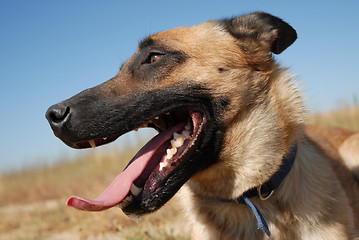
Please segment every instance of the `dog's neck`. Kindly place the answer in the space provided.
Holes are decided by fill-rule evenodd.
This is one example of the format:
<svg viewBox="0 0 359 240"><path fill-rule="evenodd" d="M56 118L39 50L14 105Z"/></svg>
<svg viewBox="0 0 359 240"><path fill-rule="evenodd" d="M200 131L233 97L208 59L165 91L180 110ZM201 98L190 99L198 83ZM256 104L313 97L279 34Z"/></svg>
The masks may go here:
<svg viewBox="0 0 359 240"><path fill-rule="evenodd" d="M294 163L296 157L298 144L295 142L290 150L287 154L282 160L282 164L277 172L275 172L269 180L265 183L254 188L250 189L244 193L242 193L244 194L236 199L238 199L244 196L248 198L254 197L258 197L262 200L266 200L271 197L272 193L276 190L285 178L290 171ZM234 201L236 200L231 200Z"/></svg>
<svg viewBox="0 0 359 240"><path fill-rule="evenodd" d="M311 143L305 137L298 141L298 147L297 156L291 170L284 180L271 197L265 201L261 201L257 196L250 199L260 210L268 223L273 237L279 239L278 234L283 231L289 234L294 234L298 228L306 229L310 229L317 224L316 220L324 214L328 210L323 203L336 205L338 209L332 209L331 214L336 214L340 215L341 211L345 212L345 210L334 197L328 199L328 195L333 196L343 191L338 184L331 166ZM261 231L257 229L257 223L253 217L253 213L246 205L221 201L217 198L204 195L201 193L200 188L195 182L189 182L186 187L182 189L181 199L185 205L189 215L195 217L191 220L195 228L205 227L209 232L215 236L220 236L216 239L230 239L236 236L252 236L251 234L258 236L263 236ZM318 228L314 230L319 234L322 228ZM292 213L296 213L296 217L292 219ZM199 221L205 225L198 225L196 221ZM235 224L235 226L229 227L228 223ZM283 221L278 222L278 219L286 219ZM319 192L317 186L322 186ZM307 214L299 214L304 211ZM315 234L314 231L309 234Z"/></svg>
<svg viewBox="0 0 359 240"><path fill-rule="evenodd" d="M272 177L265 183L254 188L250 189L237 198L235 199L230 199L218 198L219 201L224 202L232 202L240 204L244 204L248 206L253 212L257 220L258 229L262 229L270 237L270 232L267 224L259 209L249 200L249 198L256 197L262 200L266 200L270 198L275 190L276 190L285 178L290 171L294 163L296 157L297 151L297 143L296 141L288 153L283 159L282 164L278 171L274 173Z"/></svg>

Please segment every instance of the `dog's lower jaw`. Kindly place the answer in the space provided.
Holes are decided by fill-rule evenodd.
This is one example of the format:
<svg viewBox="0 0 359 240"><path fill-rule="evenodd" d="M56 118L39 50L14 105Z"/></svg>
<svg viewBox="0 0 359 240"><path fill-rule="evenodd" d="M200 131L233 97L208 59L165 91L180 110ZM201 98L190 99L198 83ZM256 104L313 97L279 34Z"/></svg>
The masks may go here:
<svg viewBox="0 0 359 240"><path fill-rule="evenodd" d="M358 234L355 228L355 217L348 207L349 200L337 179L331 165L326 160L311 144L304 140L298 145L298 156L292 170L272 197L266 201L262 201L255 197L250 200L261 210L268 223L272 239L352 239ZM206 189L201 188L201 184L190 181L180 190L182 204L184 205L191 222L193 239L265 239L264 233L258 230L253 214L246 206L232 203L221 202L210 196ZM325 219L333 219L334 215L336 220L329 223Z"/></svg>

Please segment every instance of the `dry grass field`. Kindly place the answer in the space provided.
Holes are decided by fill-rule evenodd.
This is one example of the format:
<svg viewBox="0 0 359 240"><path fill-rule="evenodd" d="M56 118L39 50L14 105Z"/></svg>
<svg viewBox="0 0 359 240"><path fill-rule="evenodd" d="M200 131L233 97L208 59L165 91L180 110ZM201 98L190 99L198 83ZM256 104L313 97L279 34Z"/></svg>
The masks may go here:
<svg viewBox="0 0 359 240"><path fill-rule="evenodd" d="M185 229L185 223L174 198L164 208L154 214L146 216L139 222L135 222L122 213L120 209L116 208L96 213L84 212L65 206L66 198L72 195L78 195L93 198L100 194L120 171L124 168L126 164L135 153L135 149L129 148L129 152L121 153L114 149L106 152L96 150L78 159L63 161L48 167L43 167L0 176L0 240L14 240L69 239L73 240L92 239L100 240L111 239L125 239L129 240L152 239L166 240L177 239L188 239L188 233Z"/></svg>
<svg viewBox="0 0 359 240"><path fill-rule="evenodd" d="M329 111L324 113L311 115L309 119L309 123L316 124L324 125L341 127L346 129L359 131L359 106L357 105L354 107L348 107L338 110Z"/></svg>
<svg viewBox="0 0 359 240"><path fill-rule="evenodd" d="M125 239L129 240L152 239L164 240L179 239L189 239L186 223L175 198L159 211L154 214L146 216L140 221L136 222L128 218L119 209L115 208L102 212L96 213L82 212L65 206L66 198L74 194L94 198L104 189L127 163L124 159L130 160L136 150L130 148L126 153L120 152L115 149L106 152L95 150L87 155L76 159L59 162L51 166L25 170L20 172L8 174L0 176L0 240L43 239L70 239L74 240L91 239L97 240L114 239ZM355 130L359 130L359 107L355 107L311 116L309 122L315 124L332 125Z"/></svg>

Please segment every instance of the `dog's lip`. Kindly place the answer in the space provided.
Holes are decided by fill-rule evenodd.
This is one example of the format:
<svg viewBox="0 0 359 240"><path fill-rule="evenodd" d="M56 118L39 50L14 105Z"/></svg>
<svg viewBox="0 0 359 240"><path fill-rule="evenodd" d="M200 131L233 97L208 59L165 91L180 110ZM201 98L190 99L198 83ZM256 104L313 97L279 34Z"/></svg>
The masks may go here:
<svg viewBox="0 0 359 240"><path fill-rule="evenodd" d="M72 147L75 148L81 149L86 148L94 148L103 145L107 144L116 140L120 135L111 135L113 136L108 136L100 138L93 139L79 142L72 144Z"/></svg>
<svg viewBox="0 0 359 240"><path fill-rule="evenodd" d="M148 127L153 128L159 132L165 131L170 126L175 124L172 119L171 113L180 114L189 111L187 110L181 109L183 110L177 109L170 112L159 114L153 118L133 129L128 130L128 132L133 130L136 131L141 128L143 128ZM126 134L125 133L123 134L115 134L108 136L107 135L102 137L93 138L87 139L89 140L84 140L73 143L65 143L74 148L76 149L93 148L110 143L114 141L122 135ZM167 120L172 123L166 123ZM166 121L162 120L165 118L166 120Z"/></svg>
<svg viewBox="0 0 359 240"><path fill-rule="evenodd" d="M131 203L134 198L130 191L131 187L142 174L148 164L160 146L171 139L173 133L184 129L184 122L175 125L155 137L139 151L134 158L122 173L115 178L115 179L103 193L94 200L90 200L83 198L74 196L69 199L67 204L80 210L95 211L99 211L107 209L117 205L124 207ZM153 172L161 173L158 166L153 170L151 170L150 175L144 184L144 189L137 197L141 197L142 200L159 190L166 179L172 172L176 170L177 165L184 159L188 152L188 148L193 148L203 128L203 124L207 121L205 115L199 112L191 111L189 113L193 122L192 136L186 147L180 155L176 157L174 161L170 164L170 170L162 171L163 175L158 179L153 179ZM146 185L151 185L146 188ZM152 149L154 145L156 148Z"/></svg>

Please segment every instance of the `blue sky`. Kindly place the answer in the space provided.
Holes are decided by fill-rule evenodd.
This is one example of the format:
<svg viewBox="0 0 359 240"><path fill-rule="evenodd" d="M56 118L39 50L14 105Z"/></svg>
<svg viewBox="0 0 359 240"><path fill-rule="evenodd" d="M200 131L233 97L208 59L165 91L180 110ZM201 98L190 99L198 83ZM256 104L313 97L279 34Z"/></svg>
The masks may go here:
<svg viewBox="0 0 359 240"><path fill-rule="evenodd" d="M0 0L0 173L39 162L48 163L91 150L74 150L69 148L54 136L44 117L46 109L51 105L67 98L86 88L94 86L114 76L123 62L133 54L139 41L150 34L180 26L190 26L212 19L218 19L259 10L268 12L285 20L297 30L299 39L276 59L285 66L290 67L293 73L297 74L302 84L308 108L314 111L323 111L338 107L338 102L353 102L353 96L359 96L359 1L270 1L266 0L246 1L195 1L191 0L173 1L50 1L38 1ZM112 145L120 147L121 141L134 141L139 137L132 134Z"/></svg>

